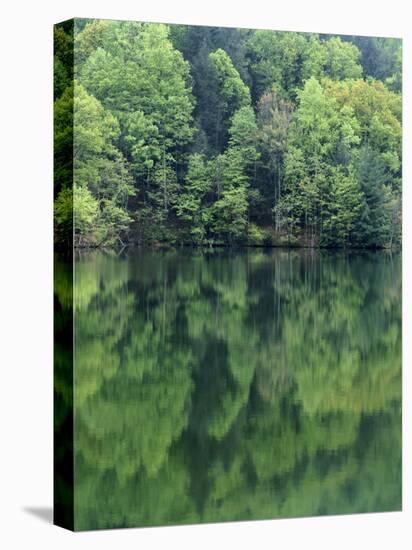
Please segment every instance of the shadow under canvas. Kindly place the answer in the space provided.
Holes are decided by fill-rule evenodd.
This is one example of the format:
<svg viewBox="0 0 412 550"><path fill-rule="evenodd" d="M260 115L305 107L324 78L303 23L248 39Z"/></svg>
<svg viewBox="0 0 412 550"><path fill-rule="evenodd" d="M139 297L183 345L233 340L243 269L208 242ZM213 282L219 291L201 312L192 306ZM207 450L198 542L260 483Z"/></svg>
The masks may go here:
<svg viewBox="0 0 412 550"><path fill-rule="evenodd" d="M53 522L53 508L51 507L26 507L22 509L26 512L46 522L47 523L52 524Z"/></svg>

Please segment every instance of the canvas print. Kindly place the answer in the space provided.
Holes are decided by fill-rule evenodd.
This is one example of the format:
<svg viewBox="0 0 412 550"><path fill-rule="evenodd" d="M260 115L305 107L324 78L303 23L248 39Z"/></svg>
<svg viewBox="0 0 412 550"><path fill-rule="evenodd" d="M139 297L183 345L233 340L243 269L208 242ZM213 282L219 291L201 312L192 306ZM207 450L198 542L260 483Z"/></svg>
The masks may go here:
<svg viewBox="0 0 412 550"><path fill-rule="evenodd" d="M73 530L85 530L392 511L402 508L401 419L401 345L402 43L400 39L73 18L54 27L54 211L55 244L54 523Z"/></svg>

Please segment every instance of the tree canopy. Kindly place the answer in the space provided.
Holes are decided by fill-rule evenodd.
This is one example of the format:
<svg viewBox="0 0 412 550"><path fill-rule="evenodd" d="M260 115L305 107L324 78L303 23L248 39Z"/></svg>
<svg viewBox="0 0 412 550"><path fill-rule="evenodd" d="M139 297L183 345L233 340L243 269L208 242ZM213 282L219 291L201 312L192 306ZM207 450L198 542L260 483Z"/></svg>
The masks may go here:
<svg viewBox="0 0 412 550"><path fill-rule="evenodd" d="M79 223L74 225L75 246L96 246L132 243L288 245L339 247L392 247L401 244L402 107L401 86L401 41L395 39L321 35L317 34L78 19L55 28L55 155L56 241L67 242L69 210L62 216L63 205L75 210ZM66 190L72 187L72 204Z"/></svg>

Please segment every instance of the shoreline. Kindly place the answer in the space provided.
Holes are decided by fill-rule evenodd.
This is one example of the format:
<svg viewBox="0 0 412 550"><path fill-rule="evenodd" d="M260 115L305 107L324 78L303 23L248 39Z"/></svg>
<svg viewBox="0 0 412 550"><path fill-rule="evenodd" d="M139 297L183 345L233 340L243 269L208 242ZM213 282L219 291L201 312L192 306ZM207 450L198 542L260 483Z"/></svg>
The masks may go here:
<svg viewBox="0 0 412 550"><path fill-rule="evenodd" d="M357 247L353 246L349 247L315 246L295 245L249 245L245 244L233 245L218 244L208 245L184 244L156 243L147 243L143 244L130 243L117 246L109 246L105 245L101 246L73 246L71 250L80 251L107 251L111 250L120 251L127 249L173 250L181 249L204 250L222 249L233 250L245 249L276 250L298 250L325 251L345 252L349 251L386 252L402 252L402 246L392 247Z"/></svg>

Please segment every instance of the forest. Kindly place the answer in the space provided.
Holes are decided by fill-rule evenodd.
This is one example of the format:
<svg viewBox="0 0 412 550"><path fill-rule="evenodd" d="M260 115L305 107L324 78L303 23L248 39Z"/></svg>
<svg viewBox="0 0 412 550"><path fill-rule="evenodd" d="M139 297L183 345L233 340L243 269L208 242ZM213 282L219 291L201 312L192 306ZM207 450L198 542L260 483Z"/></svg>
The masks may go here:
<svg viewBox="0 0 412 550"><path fill-rule="evenodd" d="M215 246L275 246L393 248L401 245L402 139L402 43L399 39L146 23L76 19L54 26L54 124L55 180L54 205L56 245L84 247L115 247L129 244Z"/></svg>

